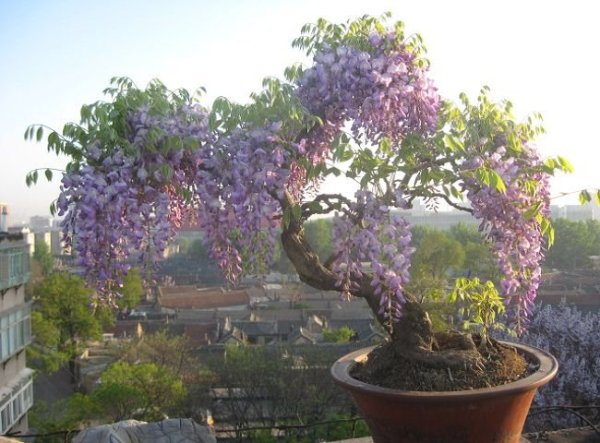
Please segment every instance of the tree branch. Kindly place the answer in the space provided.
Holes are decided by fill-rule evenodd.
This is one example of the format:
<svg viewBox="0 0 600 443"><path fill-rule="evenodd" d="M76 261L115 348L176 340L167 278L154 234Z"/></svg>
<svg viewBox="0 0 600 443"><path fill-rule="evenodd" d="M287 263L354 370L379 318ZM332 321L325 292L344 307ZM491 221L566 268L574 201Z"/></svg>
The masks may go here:
<svg viewBox="0 0 600 443"><path fill-rule="evenodd" d="M301 206L302 210L302 217L307 220L311 215L322 214L328 214L334 211L341 211L350 215L350 211L344 208L344 205L349 208L351 204L350 199L340 194L320 194L313 199L312 201L303 203ZM315 203L318 204L318 208L316 207Z"/></svg>

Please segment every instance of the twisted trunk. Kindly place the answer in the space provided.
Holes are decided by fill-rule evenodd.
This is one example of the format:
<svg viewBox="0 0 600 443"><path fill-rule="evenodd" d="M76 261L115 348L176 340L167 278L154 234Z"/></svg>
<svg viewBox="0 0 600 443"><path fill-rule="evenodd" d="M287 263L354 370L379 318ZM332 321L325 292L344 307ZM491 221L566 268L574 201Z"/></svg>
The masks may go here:
<svg viewBox="0 0 600 443"><path fill-rule="evenodd" d="M391 326L391 341L388 346L396 357L411 359L433 367L453 368L457 367L461 368L466 366L477 367L481 366L481 356L470 336L459 334L434 334L429 316L418 301L411 294L405 293L406 302L402 307L402 318ZM305 238L302 222L293 219L283 230L281 237L283 248L296 270L301 281L316 289L337 291L336 278L329 265L323 264ZM371 284L372 276L365 272L357 290L353 291L353 295L365 299L380 324L386 326L386 318L379 312L380 300ZM291 206L288 195L287 204Z"/></svg>

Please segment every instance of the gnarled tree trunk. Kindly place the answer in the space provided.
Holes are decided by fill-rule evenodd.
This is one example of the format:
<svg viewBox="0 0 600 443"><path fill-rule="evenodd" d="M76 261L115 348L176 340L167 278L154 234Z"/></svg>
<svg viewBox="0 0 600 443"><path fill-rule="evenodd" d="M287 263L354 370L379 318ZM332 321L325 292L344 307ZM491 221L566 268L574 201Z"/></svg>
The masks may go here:
<svg viewBox="0 0 600 443"><path fill-rule="evenodd" d="M481 357L475 345L470 337L462 335L454 337L442 336L434 334L429 316L415 298L406 292L405 297L406 301L402 307L402 316L398 322L393 323L391 331L387 328L390 333L391 341L390 347L396 356L418 361L428 366L449 368L471 366L479 366L481 362ZM293 220L283 230L281 237L283 248L296 270L301 281L317 289L337 291L336 278L330 267L321 262L319 258L305 238L302 224L297 220ZM357 290L352 291L353 295L365 299L377 319L382 325L386 326L386 319L380 312L379 296L375 294L374 289L371 284L372 276L365 272ZM449 339L455 342L447 349L441 350L438 341L448 342Z"/></svg>

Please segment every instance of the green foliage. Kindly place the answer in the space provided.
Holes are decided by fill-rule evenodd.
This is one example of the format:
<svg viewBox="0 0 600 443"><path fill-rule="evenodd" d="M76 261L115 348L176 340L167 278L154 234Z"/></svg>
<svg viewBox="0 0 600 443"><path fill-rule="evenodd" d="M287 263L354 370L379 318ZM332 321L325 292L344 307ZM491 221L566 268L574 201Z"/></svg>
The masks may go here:
<svg viewBox="0 0 600 443"><path fill-rule="evenodd" d="M565 219L555 219L553 223L555 231L555 242L552 248L547 251L545 263L547 267L565 271L590 267L589 256L600 255L600 222L593 220L575 222Z"/></svg>
<svg viewBox="0 0 600 443"><path fill-rule="evenodd" d="M43 277L48 276L52 272L53 268L53 259L48 246L46 242L42 241L36 241L34 248L33 258L40 266Z"/></svg>
<svg viewBox="0 0 600 443"><path fill-rule="evenodd" d="M481 234L476 227L461 222L450 227L449 231L449 235L454 239L464 245L470 242L475 242L473 243L481 242L482 238Z"/></svg>
<svg viewBox="0 0 600 443"><path fill-rule="evenodd" d="M347 326L343 326L337 329L333 329L325 328L323 331L323 338L325 342L338 343L349 343L356 334L354 330Z"/></svg>
<svg viewBox="0 0 600 443"><path fill-rule="evenodd" d="M78 171L85 163L92 164L96 162L85 148L98 142L109 154L117 148L121 148L131 155L136 155L135 149L129 138L128 116L131 110L147 107L151 115L165 115L174 111L185 104L194 104L202 91L200 88L194 96L184 89L170 91L158 80L151 81L146 89L142 90L137 88L131 79L124 77L113 77L108 88L103 91L113 99L107 102L99 101L81 107L79 123L66 123L61 132L43 125L30 125L24 133L25 140L41 141L47 131L47 148L49 152L68 156L70 160L66 167L67 172ZM178 148L182 142L187 150L195 147L194 141L190 140L181 141L173 138L166 141L164 146L156 147L167 151L173 148ZM36 184L39 177L38 169L26 174L26 185ZM53 175L45 170L46 179L51 179ZM166 171L168 177L171 171Z"/></svg>
<svg viewBox="0 0 600 443"><path fill-rule="evenodd" d="M465 258L462 266L457 269L458 273L462 274L469 278L473 276L479 277L482 280L489 280L496 281L498 277L499 272L497 264L488 243L482 238L481 234L476 227L460 223L451 227L449 232L450 236L462 244Z"/></svg>
<svg viewBox="0 0 600 443"><path fill-rule="evenodd" d="M146 421L156 421L162 419L170 410L183 400L186 391L181 380L167 368L150 363L132 364L119 362L114 364L102 374L100 385L90 394L90 400L95 404L96 414L113 422L133 417Z"/></svg>
<svg viewBox="0 0 600 443"><path fill-rule="evenodd" d="M117 305L121 310L126 309L132 309L138 305L144 292L143 281L141 277L140 272L137 268L131 268L123 280L123 285L120 292L122 296L116 300Z"/></svg>
<svg viewBox="0 0 600 443"><path fill-rule="evenodd" d="M465 252L460 243L452 238L445 231L424 228L420 228L412 232L419 231L414 237L416 250L413 255L411 269L411 281L408 286L408 290L418 297L421 302L427 299L432 300L440 300L444 294L450 271L459 269L465 261Z"/></svg>
<svg viewBox="0 0 600 443"><path fill-rule="evenodd" d="M331 236L332 224L332 220L328 218L322 218L307 222L304 227L305 231L305 237L309 243L313 248L314 252L318 254L321 260L325 261L332 254L332 240Z"/></svg>
<svg viewBox="0 0 600 443"><path fill-rule="evenodd" d="M174 374L178 376L185 376L187 380L201 367L199 363L193 356L193 347L187 337L180 335L174 336L169 334L167 330L162 330L152 334L145 335L143 340L132 343L130 347L124 350L122 357L123 361L133 364L137 362L151 363L161 367L165 367Z"/></svg>
<svg viewBox="0 0 600 443"><path fill-rule="evenodd" d="M224 402L223 407L230 417L229 421L240 428L259 425L266 426L290 423L290 417L295 417L302 423L312 423L320 421L333 410L349 412L351 401L338 387L331 383L328 372L330 366L337 357L314 347L300 348L295 347L285 348L258 346L245 346L227 345L224 359L218 358L207 362L215 377L214 385L228 390L228 394L244 400ZM239 432L238 438L248 437Z"/></svg>
<svg viewBox="0 0 600 443"><path fill-rule="evenodd" d="M89 417L94 410L94 406L89 397L78 393L76 393L69 397L56 401L50 404L38 399L36 399L33 407L28 414L31 428L35 429L37 434L49 434L56 433L56 435L47 435L40 437L36 437L35 441L43 443L62 443L66 441L65 435L60 432L77 429L82 425L89 425Z"/></svg>
<svg viewBox="0 0 600 443"><path fill-rule="evenodd" d="M466 279L468 278L460 278L456 280L454 288L448 299L452 302L462 302L462 307L459 312L465 317L463 324L464 329L474 330L480 334L483 342L485 343L491 329L496 329L507 330L502 324L496 321L497 317L505 313L505 307L503 301L494 284L490 280L482 284L478 278Z"/></svg>
<svg viewBox="0 0 600 443"><path fill-rule="evenodd" d="M73 365L75 359L82 351L89 340L99 338L101 334L101 324L89 304L92 291L85 287L84 281L80 277L66 273L52 273L34 287L33 291L34 307L32 314L32 328L35 341L28 349L30 360L38 369L50 372L57 370L61 365L67 362Z"/></svg>

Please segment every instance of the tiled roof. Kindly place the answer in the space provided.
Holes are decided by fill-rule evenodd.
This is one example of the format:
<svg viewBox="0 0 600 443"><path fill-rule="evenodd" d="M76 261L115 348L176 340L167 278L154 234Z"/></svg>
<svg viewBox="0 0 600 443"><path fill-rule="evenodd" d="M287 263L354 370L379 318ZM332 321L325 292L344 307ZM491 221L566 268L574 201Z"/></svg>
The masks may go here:
<svg viewBox="0 0 600 443"><path fill-rule="evenodd" d="M164 307L175 309L210 309L244 305L248 305L250 300L247 292L243 290L229 291L223 291L219 289L203 290L198 290L192 286L178 286L176 287L160 288L159 304Z"/></svg>
<svg viewBox="0 0 600 443"><path fill-rule="evenodd" d="M17 241L25 239L23 233L19 232L15 233L11 233L3 231L0 231L0 242L5 240L12 241Z"/></svg>
<svg viewBox="0 0 600 443"><path fill-rule="evenodd" d="M184 332L185 336L189 339L192 345L197 346L205 345L210 344L210 340L214 339L214 335L217 327L216 322L211 324L184 324Z"/></svg>
<svg viewBox="0 0 600 443"><path fill-rule="evenodd" d="M238 328L244 332L247 336L251 337L258 336L277 335L277 323L273 321L233 321L232 324L233 326Z"/></svg>

